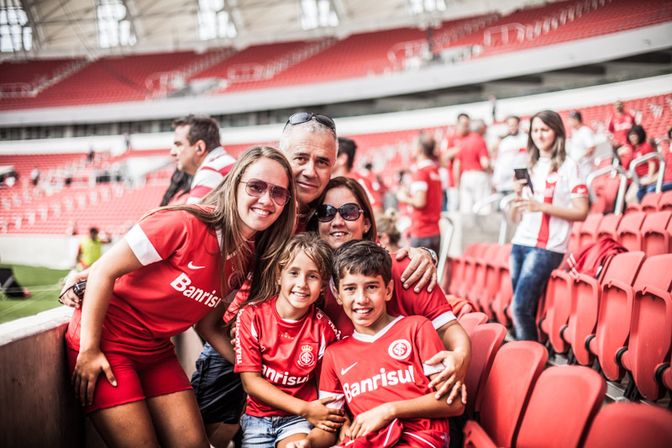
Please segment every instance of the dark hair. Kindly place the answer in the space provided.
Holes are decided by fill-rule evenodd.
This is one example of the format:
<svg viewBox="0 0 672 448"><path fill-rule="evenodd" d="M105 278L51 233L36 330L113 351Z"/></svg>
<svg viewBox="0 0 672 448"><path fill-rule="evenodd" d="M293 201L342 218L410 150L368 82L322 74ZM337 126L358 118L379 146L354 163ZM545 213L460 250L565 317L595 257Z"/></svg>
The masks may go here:
<svg viewBox="0 0 672 448"><path fill-rule="evenodd" d="M418 143L422 151L422 154L426 157L431 158L435 158L435 149L436 143L433 137L429 134L425 132L419 132L419 138Z"/></svg>
<svg viewBox="0 0 672 448"><path fill-rule="evenodd" d="M668 139L672 139L672 127L668 129L667 134Z"/></svg>
<svg viewBox="0 0 672 448"><path fill-rule="evenodd" d="M569 117L575 119L579 122L582 123L583 121L582 113L580 111L576 110L573 111L569 113Z"/></svg>
<svg viewBox="0 0 672 448"><path fill-rule="evenodd" d="M377 237L377 231L373 211L366 192L360 184L352 178L341 176L337 176L329 181L322 194L315 202L315 208L323 204L327 193L331 190L337 188L345 188L352 192L364 213L364 217L368 219L370 223L370 228L363 236L364 240L376 241ZM315 213L307 224L307 230L317 232L319 224Z"/></svg>
<svg viewBox="0 0 672 448"><path fill-rule="evenodd" d="M551 110L543 110L534 115L530 121L530 127L528 135L528 153L530 156L530 164L532 167L536 164L540 157L540 151L533 142L532 135L532 125L535 118L539 118L544 124L554 131L555 135L555 141L551 150L551 156L552 170L557 171L564 162L566 158L566 150L565 148L566 134L563 122L559 114Z"/></svg>
<svg viewBox="0 0 672 448"><path fill-rule="evenodd" d="M470 119L470 116L466 113L463 112L458 114L457 118L458 122L461 118L465 118Z"/></svg>
<svg viewBox="0 0 672 448"><path fill-rule="evenodd" d="M332 272L334 285L337 289L340 281L346 274L356 274L373 277L380 275L387 286L392 278L392 261L390 256L386 250L372 241L360 240L358 241L349 241L338 248L334 253L333 268Z"/></svg>
<svg viewBox="0 0 672 448"><path fill-rule="evenodd" d="M641 144L646 142L647 133L643 127L636 124L632 126L628 132L628 138L630 134L633 134L637 135L639 141L638 144Z"/></svg>
<svg viewBox="0 0 672 448"><path fill-rule="evenodd" d="M347 163L345 163L350 171L353 167L357 146L355 141L351 139L343 137L338 137L338 150L337 155L346 154L347 156Z"/></svg>
<svg viewBox="0 0 672 448"><path fill-rule="evenodd" d="M219 125L216 120L208 116L200 115L188 115L188 116L176 119L172 123L172 129L183 126L189 126L189 130L187 134L187 139L192 146L198 141L202 140L205 144L206 151L209 152L221 145L219 129Z"/></svg>

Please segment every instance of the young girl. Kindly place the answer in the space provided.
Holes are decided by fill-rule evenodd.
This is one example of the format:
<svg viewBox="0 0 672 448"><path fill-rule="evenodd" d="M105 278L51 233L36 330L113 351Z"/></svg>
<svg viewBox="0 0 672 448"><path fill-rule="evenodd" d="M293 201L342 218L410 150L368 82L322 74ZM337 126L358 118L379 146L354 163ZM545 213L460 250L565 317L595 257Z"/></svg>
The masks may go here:
<svg viewBox="0 0 672 448"><path fill-rule="evenodd" d="M240 373L243 386L248 395L246 412L241 419L243 434L243 447L285 447L288 443L306 438L313 425L327 431L336 431L345 419L340 410L330 409L326 405L331 399L317 400L316 371L325 349L340 336L333 324L315 304L330 277L331 251L328 245L313 233L295 236L285 247L278 264L276 295L268 297L249 296L253 299L240 312L236 323L237 335L235 349L235 371Z"/></svg>
<svg viewBox="0 0 672 448"><path fill-rule="evenodd" d="M517 198L512 203L512 220L520 221L514 237L510 261L513 292L513 316L516 338L523 340L536 340L538 335L535 319L538 301L553 270L560 264L567 249L572 222L585 220L589 210L588 193L584 180L580 178L578 165L565 152L565 129L559 115L555 111L545 110L532 116L528 142L528 149L531 186L525 186L526 180L520 180L513 183Z"/></svg>
<svg viewBox="0 0 672 448"><path fill-rule="evenodd" d="M233 349L217 327L227 304L222 299L246 277L249 268L254 269L253 280L265 277L267 270L277 262L283 241L289 238L294 224L295 208L289 201L295 189L290 165L278 150L267 147L256 147L243 154L221 185L205 198L201 206L178 206L153 212L141 219L124 238L94 263L88 272L88 283L81 309L75 310L66 334L68 361L76 394L108 446L157 446L207 447L208 443L190 383L178 361L170 338L195 324L203 337L224 354L233 355Z"/></svg>

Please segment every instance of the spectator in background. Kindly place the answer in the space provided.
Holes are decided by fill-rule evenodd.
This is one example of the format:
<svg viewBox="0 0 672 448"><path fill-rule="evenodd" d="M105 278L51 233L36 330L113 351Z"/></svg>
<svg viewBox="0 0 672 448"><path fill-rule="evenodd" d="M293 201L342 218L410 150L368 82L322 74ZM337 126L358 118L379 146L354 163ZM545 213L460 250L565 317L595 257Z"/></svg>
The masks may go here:
<svg viewBox="0 0 672 448"><path fill-rule="evenodd" d="M31 183L35 188L38 184L40 179L41 174L39 169L36 165L31 171L30 175Z"/></svg>
<svg viewBox="0 0 672 448"><path fill-rule="evenodd" d="M185 172L181 171L176 168L171 177L170 184L163 197L160 206L165 206L172 202L179 203L184 202L183 196L188 194L190 190L193 177Z"/></svg>
<svg viewBox="0 0 672 448"><path fill-rule="evenodd" d="M87 164L91 164L94 162L95 158L95 154L94 147L92 146L90 146L87 155Z"/></svg>
<svg viewBox="0 0 672 448"><path fill-rule="evenodd" d="M492 179L493 185L496 191L504 195L512 193L514 189L513 187L514 177L513 170L516 168L526 167L528 158L527 151L527 143L528 135L520 130L520 117L513 115L506 119L507 128L508 132L498 144Z"/></svg>
<svg viewBox="0 0 672 448"><path fill-rule="evenodd" d="M577 111L573 111L569 113L568 123L572 131L568 155L578 163L581 176L585 179L587 175L591 172L593 168L594 154L596 146L594 133L590 127L584 124L581 112Z"/></svg>
<svg viewBox="0 0 672 448"><path fill-rule="evenodd" d="M235 161L224 149L221 145L218 123L212 117L190 115L173 121L174 141L170 154L177 160L177 169L193 176L189 197L186 202L190 204L197 203L209 192L220 184L224 177L231 169Z"/></svg>
<svg viewBox="0 0 672 448"><path fill-rule="evenodd" d="M102 245L110 242L108 238L103 239L99 238L99 229L96 227L91 227L87 236L84 237L80 242L76 259L76 268L81 271L88 268L102 256Z"/></svg>
<svg viewBox="0 0 672 448"><path fill-rule="evenodd" d="M615 150L619 147L628 143L627 139L627 135L630 129L635 123L634 117L629 113L625 111L623 102L619 100L614 103L615 112L610 118L608 126L608 130L610 134L612 146Z"/></svg>
<svg viewBox="0 0 672 448"><path fill-rule="evenodd" d="M412 207L411 226L410 234L411 238L410 243L411 247L426 247L439 254L441 239L439 223L443 200L443 196L438 168L435 158L435 140L429 135L421 132L416 147L415 158L416 162L414 168L410 190L400 189L397 196L400 203L408 204Z"/></svg>
<svg viewBox="0 0 672 448"><path fill-rule="evenodd" d="M356 142L350 138L338 137L338 150L336 162L332 171L332 178L340 176L350 177L355 180L365 189L369 200L376 211L382 213L383 207L383 197L386 190L383 185L382 181L372 170L372 164L368 162L364 164L364 169L360 172L353 170L357 146Z"/></svg>
<svg viewBox="0 0 672 448"><path fill-rule="evenodd" d="M526 186L526 179L513 182L516 196L511 209L513 221L519 221L512 243L510 266L513 294L512 310L516 337L521 340L537 340L538 336L535 318L539 299L553 270L559 266L567 250L572 222L584 220L589 211L588 192L585 182L579 175L578 164L565 154L565 130L560 115L547 109L532 116L528 146L531 186Z"/></svg>
<svg viewBox="0 0 672 448"><path fill-rule="evenodd" d="M488 176L486 172L489 166L489 155L486 143L482 136L470 130L470 120L467 114L459 114L457 129L457 136L454 142L454 146L457 150L453 164L454 177L459 190L460 213L472 213L474 205L488 196L491 191Z"/></svg>
<svg viewBox="0 0 672 448"><path fill-rule="evenodd" d="M399 250L400 246L401 234L397 226L397 212L393 209L391 209L386 211L384 215L379 215L376 219L376 224L378 240L379 244L386 248L389 252L393 253Z"/></svg>
<svg viewBox="0 0 672 448"><path fill-rule="evenodd" d="M628 143L618 148L618 153L621 164L625 169L629 170L632 162L638 158L650 153L655 152L655 148L647 141L647 134L643 127L639 125L632 126L627 135ZM639 187L637 193L637 199L640 201L646 193L647 189L651 184L655 184L657 176L657 164L655 160L650 160L646 163L636 166L635 173L639 179Z"/></svg>

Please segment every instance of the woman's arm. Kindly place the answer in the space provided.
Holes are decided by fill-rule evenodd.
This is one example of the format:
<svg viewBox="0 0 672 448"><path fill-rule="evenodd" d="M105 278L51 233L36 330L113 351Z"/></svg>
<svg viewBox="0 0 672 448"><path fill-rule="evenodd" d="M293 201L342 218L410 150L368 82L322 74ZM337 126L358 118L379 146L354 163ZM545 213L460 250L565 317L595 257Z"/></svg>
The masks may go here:
<svg viewBox="0 0 672 448"><path fill-rule="evenodd" d="M213 346L222 357L232 364L235 364L235 354L223 317L230 303L230 300L223 300L216 308L201 319L194 327L195 331L204 339ZM234 294L238 291L234 291L230 294Z"/></svg>
<svg viewBox="0 0 672 448"><path fill-rule="evenodd" d="M122 240L107 252L90 268L87 283L82 309L80 336L80 349L72 378L76 393L83 404L92 404L97 377L103 371L110 383L116 386L116 382L106 358L100 350L100 341L104 319L109 303L115 280L125 274L138 269L142 266L132 251L126 240Z"/></svg>
<svg viewBox="0 0 672 448"><path fill-rule="evenodd" d="M316 427L325 431L333 432L340 428L345 420L343 409L330 408L325 405L335 400L335 397L328 397L318 400L308 402L295 397L284 392L262 377L259 372L241 372L240 375L243 386L246 392L256 399L274 408L296 415L303 417Z"/></svg>
<svg viewBox="0 0 672 448"><path fill-rule="evenodd" d="M541 212L551 216L566 220L572 222L585 220L589 212L589 203L588 198L584 197L572 199L572 207L562 207L554 206L551 204L539 202L534 199L525 200L521 200L520 207L526 209L531 212Z"/></svg>

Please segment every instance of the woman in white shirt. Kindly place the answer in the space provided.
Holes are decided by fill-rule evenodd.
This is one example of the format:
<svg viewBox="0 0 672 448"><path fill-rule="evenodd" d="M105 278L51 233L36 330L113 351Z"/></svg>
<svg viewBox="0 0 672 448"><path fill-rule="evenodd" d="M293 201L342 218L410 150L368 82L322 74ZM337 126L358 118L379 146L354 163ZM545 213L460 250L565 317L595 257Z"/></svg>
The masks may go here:
<svg viewBox="0 0 672 448"><path fill-rule="evenodd" d="M519 223L514 237L510 263L510 269L514 294L512 308L516 338L522 340L537 340L538 334L535 319L539 297L543 293L552 270L559 266L567 250L572 222L585 220L589 210L588 190L580 174L578 164L566 155L565 145L566 135L562 120L556 112L545 109L532 117L528 140L529 172L532 185L527 187L527 180L518 180L513 184L517 197L512 204L512 218Z"/></svg>

